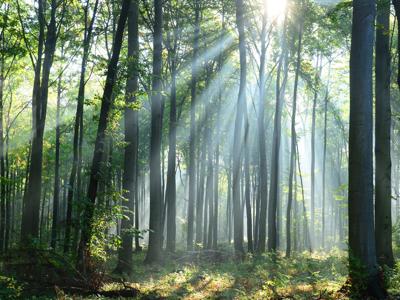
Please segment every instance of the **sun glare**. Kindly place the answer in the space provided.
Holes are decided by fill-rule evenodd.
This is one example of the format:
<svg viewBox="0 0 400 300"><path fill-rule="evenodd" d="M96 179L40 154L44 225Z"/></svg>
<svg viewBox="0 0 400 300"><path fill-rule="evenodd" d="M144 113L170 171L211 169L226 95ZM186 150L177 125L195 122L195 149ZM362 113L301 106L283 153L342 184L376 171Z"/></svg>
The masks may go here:
<svg viewBox="0 0 400 300"><path fill-rule="evenodd" d="M265 0L266 9L266 13L269 19L273 21L278 21L278 22L282 20L284 16L287 5L287 0Z"/></svg>

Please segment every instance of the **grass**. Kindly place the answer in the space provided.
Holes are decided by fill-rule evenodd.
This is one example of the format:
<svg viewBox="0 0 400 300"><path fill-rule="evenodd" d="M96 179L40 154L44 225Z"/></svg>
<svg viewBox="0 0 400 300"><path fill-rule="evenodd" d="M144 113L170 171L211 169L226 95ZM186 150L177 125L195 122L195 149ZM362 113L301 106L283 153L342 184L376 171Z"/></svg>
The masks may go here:
<svg viewBox="0 0 400 300"><path fill-rule="evenodd" d="M197 259L193 262L181 262L177 260L169 260L161 266L143 264L144 254L134 254L134 273L125 281L132 282L132 286L139 290L141 294L149 298L186 299L277 299L281 298L298 299L315 299L322 296L322 299L337 299L335 292L342 286L346 279L347 269L344 255L339 252L332 252L328 254L315 254L311 256L307 253L299 254L289 259L279 257L274 261L272 257L265 255L258 257L248 256L240 263L231 257L226 258L222 261L213 262L209 259Z"/></svg>
<svg viewBox="0 0 400 300"><path fill-rule="evenodd" d="M139 291L140 299L186 299L190 300L201 299L341 299L348 299L337 292L344 284L347 278L347 254L338 250L327 253L299 253L290 258L286 258L279 254L276 259L268 255L257 257L248 254L241 262L234 259L233 253L222 250L223 255L215 256L215 254L200 252L189 257L186 252L179 252L172 257L168 256L161 265L144 265L145 252L134 254L134 271L129 277L115 278L115 282L104 285L103 290L116 290L122 288L124 284L120 283L122 278L125 284L133 287ZM0 276L0 299L55 299L76 300L107 299L103 297L93 296L83 298L68 296L59 291L57 296L38 297L30 296L17 297L21 294L21 287L14 281ZM391 295L400 293L400 262L394 270L386 272L388 276L388 285ZM115 261L110 260L107 265L110 272L115 265Z"/></svg>

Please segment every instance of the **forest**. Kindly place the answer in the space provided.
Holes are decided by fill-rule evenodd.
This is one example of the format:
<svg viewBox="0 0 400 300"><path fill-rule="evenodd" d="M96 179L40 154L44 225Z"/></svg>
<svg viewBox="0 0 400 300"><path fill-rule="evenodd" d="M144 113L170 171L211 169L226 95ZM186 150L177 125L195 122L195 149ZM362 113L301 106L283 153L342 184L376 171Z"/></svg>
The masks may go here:
<svg viewBox="0 0 400 300"><path fill-rule="evenodd" d="M400 0L0 0L0 299L336 299L400 299Z"/></svg>

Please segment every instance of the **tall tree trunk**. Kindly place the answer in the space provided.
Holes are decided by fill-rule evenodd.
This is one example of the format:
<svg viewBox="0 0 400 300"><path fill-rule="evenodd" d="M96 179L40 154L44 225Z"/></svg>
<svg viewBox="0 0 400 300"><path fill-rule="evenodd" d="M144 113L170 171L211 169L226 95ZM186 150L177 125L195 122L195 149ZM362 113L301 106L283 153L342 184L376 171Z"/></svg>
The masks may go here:
<svg viewBox="0 0 400 300"><path fill-rule="evenodd" d="M374 33L374 24L376 9L374 0L353 0L353 15L350 66L350 123L349 146L349 208L349 272L352 279L352 289L358 292L367 293L379 299L386 298L384 289L379 283L374 233L373 182L373 171L372 148L373 141L372 132L372 80Z"/></svg>
<svg viewBox="0 0 400 300"><path fill-rule="evenodd" d="M285 22L282 35L282 53L279 60L277 72L276 87L276 100L274 124L271 164L271 177L268 208L268 251L276 251L277 247L277 211L280 167L280 156L282 111L284 98L283 97L286 87L288 67L288 63L285 34L284 33L286 29L286 20ZM284 76L281 85L282 68L284 73Z"/></svg>
<svg viewBox="0 0 400 300"><path fill-rule="evenodd" d="M311 236L314 237L315 233L314 234L315 214L315 135L316 129L315 131L316 125L316 109L318 97L318 91L320 75L320 56L318 53L317 60L315 78L314 94L313 101L312 115L311 136L311 200L311 229L310 227L311 232Z"/></svg>
<svg viewBox="0 0 400 300"><path fill-rule="evenodd" d="M5 75L4 66L5 60L3 54L1 54L0 59L0 254L5 248L5 235L6 213L6 191L5 168L4 145L3 115L4 101L3 97L4 93L4 85ZM0 38L1 48L3 51L4 37L4 30L1 30Z"/></svg>
<svg viewBox="0 0 400 300"><path fill-rule="evenodd" d="M126 105L124 112L125 140L126 144L124 155L124 160L122 186L124 197L127 201L127 207L130 215L122 219L121 223L122 243L118 255L118 264L115 271L122 273L131 273L132 267L133 234L132 233L134 214L137 214L134 208L136 199L137 189L137 162L138 145L137 142L138 138L137 134L138 130L138 113L133 106L136 101L136 95L138 88L138 58L139 46L138 23L138 0L131 0L128 15L128 19L127 23L128 29L128 54L129 72L126 87L126 93L125 97Z"/></svg>
<svg viewBox="0 0 400 300"><path fill-rule="evenodd" d="M32 100L33 121L32 140L32 147L29 170L29 176L27 190L24 195L22 220L21 229L21 242L29 241L29 239L39 237L39 214L42 184L43 137L47 111L47 107L49 80L57 39L56 12L58 5L56 0L51 1L50 21L48 26L45 25L44 6L43 0L39 0L39 21L40 25L39 44L39 48L41 48L41 35L44 35L44 28L48 27L44 48L44 56L42 68L42 76L40 81L36 76L40 76L40 73L35 71L35 77L34 90L37 93L34 95L35 101ZM41 63L37 61L36 65L41 67ZM40 49L40 50L38 57L42 55Z"/></svg>
<svg viewBox="0 0 400 300"><path fill-rule="evenodd" d="M168 251L173 252L175 251L176 243L176 130L177 126L176 103L176 80L177 74L176 61L177 39L178 39L177 30L175 27L174 32L174 45L169 50L169 58L171 69L171 84L170 107L169 134L169 145L168 160L167 181L166 193L167 215L167 236L166 247Z"/></svg>
<svg viewBox="0 0 400 300"><path fill-rule="evenodd" d="M162 216L162 202L161 179L161 160L160 156L162 132L162 93L162 49L163 7L162 0L154 0L154 15L153 60L152 97L151 98L151 127L150 150L150 200L149 241L148 250L146 258L147 263L158 262L161 258L161 241L163 233L161 232L162 226L161 222Z"/></svg>
<svg viewBox="0 0 400 300"><path fill-rule="evenodd" d="M245 9L243 0L236 0L236 23L239 34L239 44L240 66L240 84L237 104L233 148L233 169L232 192L232 198L234 218L234 246L236 254L240 256L244 253L243 245L243 216L240 198L240 187L241 167L243 143L242 129L243 125L243 114L246 98L246 85L247 69L246 52L245 29Z"/></svg>
<svg viewBox="0 0 400 300"><path fill-rule="evenodd" d="M101 104L101 108L93 156L87 193L88 201L83 210L82 229L78 253L78 266L82 271L87 272L90 264L90 242L92 235L92 222L97 194L99 181L99 176L106 138L106 132L108 121L108 117L111 109L113 89L117 78L117 69L126 21L128 16L128 12L131 0L123 0L122 2L121 11L113 45L113 50L111 60L109 61L104 90Z"/></svg>
<svg viewBox="0 0 400 300"><path fill-rule="evenodd" d="M265 114L265 74L266 52L267 48L266 43L266 34L267 30L266 17L265 12L262 21L261 46L260 66L259 75L259 96L258 117L257 121L258 129L259 164L260 196L260 207L259 234L257 246L257 251L261 253L265 252L267 223L267 207L268 183L266 150L265 139L265 126L264 122Z"/></svg>
<svg viewBox="0 0 400 300"><path fill-rule="evenodd" d="M297 142L296 131L296 114L297 106L298 86L301 63L302 38L303 32L303 27L302 20L299 20L298 29L297 59L295 76L294 89L292 108L291 133L291 150L289 172L289 179L288 200L286 218L286 257L290 257L291 253L291 226L292 216L293 190L293 184L294 170L296 167L296 146ZM302 18L302 16L299 17Z"/></svg>
<svg viewBox="0 0 400 300"><path fill-rule="evenodd" d="M375 159L376 163L375 186L375 227L376 253L378 261L381 265L394 266L394 261L392 247L392 227L391 204L392 199L391 194L391 174L392 170L391 165L391 106L390 99L391 67L391 59L389 42L390 36L390 0L385 0L377 13L376 40L375 76L376 80L375 93L376 97L375 132Z"/></svg>
<svg viewBox="0 0 400 300"><path fill-rule="evenodd" d="M199 147L199 151L198 157L200 157L200 161L198 164L197 188L196 217L196 236L195 240L197 245L201 244L203 236L203 229L204 207L204 185L206 169L206 144L204 140L201 147ZM199 134L200 136L200 131Z"/></svg>
<svg viewBox="0 0 400 300"><path fill-rule="evenodd" d="M75 187L75 183L77 182L78 187L75 191L80 191L81 184L80 186L81 179L79 175L80 171L81 152L83 136L83 121L84 103L86 80L86 71L91 45L94 23L98 6L98 0L95 1L91 21L88 17L89 11L89 0L84 8L84 20L85 26L83 42L83 52L82 56L80 77L75 120L74 125L73 150L73 156L71 172L70 174L68 187L67 202L66 225L64 240L64 254L70 250L70 240L72 225L72 218L73 202ZM78 180L76 178L78 174Z"/></svg>
<svg viewBox="0 0 400 300"><path fill-rule="evenodd" d="M245 111L245 132L244 145L245 149L244 160L244 167L245 183L244 190L245 188L244 198L246 209L247 232L248 248L248 252L252 253L254 251L252 221L251 199L250 172L250 163L249 144L248 146L249 140L248 136L249 132L249 124L247 108L246 106Z"/></svg>
<svg viewBox="0 0 400 300"><path fill-rule="evenodd" d="M59 212L59 205L60 183L60 124L60 107L62 88L62 76L59 76L57 90L57 96L56 119L56 124L55 159L54 187L53 192L53 203L51 237L51 246L54 250L56 247L57 236L59 219L58 220Z"/></svg>
<svg viewBox="0 0 400 300"><path fill-rule="evenodd" d="M194 211L196 199L196 173L195 150L196 128L196 103L197 73L196 69L197 65L200 25L200 0L195 0L195 20L194 29L193 52L193 56L191 70L191 96L190 119L189 155L189 192L188 215L187 251L193 250L194 236Z"/></svg>

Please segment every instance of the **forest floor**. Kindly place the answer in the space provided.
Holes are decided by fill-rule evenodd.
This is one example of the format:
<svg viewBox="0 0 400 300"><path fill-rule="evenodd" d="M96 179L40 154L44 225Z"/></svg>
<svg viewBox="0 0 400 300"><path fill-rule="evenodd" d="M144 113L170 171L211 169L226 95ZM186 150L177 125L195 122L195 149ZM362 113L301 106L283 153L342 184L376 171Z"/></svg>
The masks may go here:
<svg viewBox="0 0 400 300"><path fill-rule="evenodd" d="M344 285L347 277L346 254L340 251L333 251L329 253L315 253L311 255L307 253L298 254L290 258L279 257L275 260L271 257L266 255L261 257L246 256L242 262L238 263L229 252L219 251L201 251L189 253L181 252L172 257L167 257L162 265L144 265L145 252L135 253L133 274L128 277L112 277L116 280L103 286L102 291L113 291L129 287L137 291L137 297L132 299L346 299L348 298L339 292ZM1 293L2 286L0 277L0 299L77 299L109 299L101 296L82 297L78 296L70 296L59 291L53 296L32 297L28 295L6 298L7 293ZM398 294L400 283L400 273L398 267L388 278L389 289L392 294ZM8 288L18 288L17 283L11 282ZM112 271L112 262L109 262L109 270Z"/></svg>

